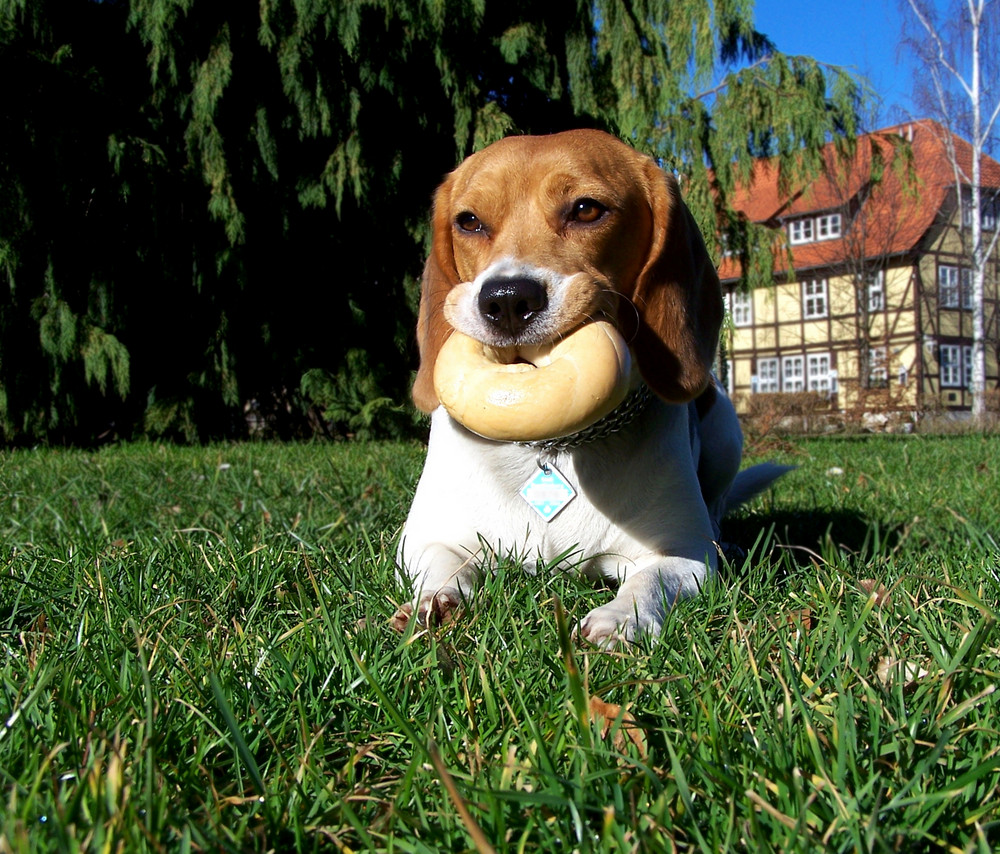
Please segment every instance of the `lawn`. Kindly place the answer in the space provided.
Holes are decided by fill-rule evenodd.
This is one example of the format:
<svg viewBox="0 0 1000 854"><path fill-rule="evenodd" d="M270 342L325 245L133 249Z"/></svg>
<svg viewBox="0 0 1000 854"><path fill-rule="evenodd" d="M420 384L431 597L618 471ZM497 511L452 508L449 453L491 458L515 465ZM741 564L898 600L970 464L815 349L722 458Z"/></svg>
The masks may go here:
<svg viewBox="0 0 1000 854"><path fill-rule="evenodd" d="M424 450L417 444L250 444L189 449L143 444L93 451L44 450L0 452L0 851L70 850L701 851L992 851L1000 847L1000 723L998 715L1000 552L1000 436L799 439L766 455L800 467L726 525L723 537L747 550L705 595L677 606L658 641L607 654L573 643L572 623L609 594L560 571L529 577L504 564L459 621L431 634L395 635L387 623L404 595L394 579L393 547L420 469Z"/></svg>

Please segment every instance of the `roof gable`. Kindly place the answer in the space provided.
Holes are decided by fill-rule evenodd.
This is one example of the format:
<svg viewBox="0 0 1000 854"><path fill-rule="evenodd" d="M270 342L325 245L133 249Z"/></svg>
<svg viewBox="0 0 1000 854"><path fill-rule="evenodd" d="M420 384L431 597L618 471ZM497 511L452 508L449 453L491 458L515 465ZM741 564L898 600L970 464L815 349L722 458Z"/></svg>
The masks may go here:
<svg viewBox="0 0 1000 854"><path fill-rule="evenodd" d="M782 195L777 161L761 159L755 163L749 184L737 188L733 196L733 208L754 222L782 225L795 218L839 211L845 216L845 234L840 238L789 246L795 270L829 265L850 256L862 255L866 258L901 254L915 249L929 231L954 190L956 178L947 147L953 146L960 169L971 176L972 146L934 121L923 120L886 128L860 138L852 157L841 157L833 144L826 145L823 155L826 166L824 172L799 189ZM981 186L1000 189L1000 163L985 155L981 167ZM723 279L735 279L741 274L735 258L724 258L719 273ZM903 159L901 143L907 143L912 157L908 167ZM848 221L855 217L850 233L846 229Z"/></svg>

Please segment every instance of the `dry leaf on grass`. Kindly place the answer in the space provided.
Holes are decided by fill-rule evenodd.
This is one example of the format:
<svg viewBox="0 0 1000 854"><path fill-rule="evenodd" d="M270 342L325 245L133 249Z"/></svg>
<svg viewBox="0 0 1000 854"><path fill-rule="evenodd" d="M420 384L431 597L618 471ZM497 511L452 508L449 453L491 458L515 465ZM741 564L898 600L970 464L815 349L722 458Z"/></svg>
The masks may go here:
<svg viewBox="0 0 1000 854"><path fill-rule="evenodd" d="M875 604L880 607L888 607L892 601L891 595L884 585L873 579L863 579L858 582L858 586L866 595L875 597Z"/></svg>
<svg viewBox="0 0 1000 854"><path fill-rule="evenodd" d="M913 662L906 661L887 656L878 660L875 670L876 676L882 684L888 686L899 680L903 681L903 689L908 690L914 688L919 681L931 675L930 671Z"/></svg>
<svg viewBox="0 0 1000 854"><path fill-rule="evenodd" d="M647 746L644 732L634 717L626 710L617 704L606 703L597 696L590 696L590 711L592 718L602 722L601 735L606 738L615 722L620 720L620 726L615 732L613 738L613 745L619 750L623 750L626 745L626 738L632 742L643 758L647 756Z"/></svg>
<svg viewBox="0 0 1000 854"><path fill-rule="evenodd" d="M217 800L220 805L233 806L240 806L251 803L260 803L264 799L259 795L254 795L250 796L226 796Z"/></svg>
<svg viewBox="0 0 1000 854"><path fill-rule="evenodd" d="M768 621L771 627L775 629L780 628L786 625L805 632L811 631L812 627L811 608L804 608L802 609L792 610L779 615L768 616Z"/></svg>

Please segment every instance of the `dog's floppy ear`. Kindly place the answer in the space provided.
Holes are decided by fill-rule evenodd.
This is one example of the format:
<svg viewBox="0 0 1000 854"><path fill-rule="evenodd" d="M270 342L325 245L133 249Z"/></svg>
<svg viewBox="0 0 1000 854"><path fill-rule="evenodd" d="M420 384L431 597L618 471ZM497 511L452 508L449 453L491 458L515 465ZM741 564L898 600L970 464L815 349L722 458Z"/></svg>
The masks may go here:
<svg viewBox="0 0 1000 854"><path fill-rule="evenodd" d="M454 259L450 210L451 180L449 176L436 192L433 209L431 250L424 269L417 325L417 334L420 362L412 391L412 397L417 408L426 413L432 412L440 404L433 383L434 366L441 347L452 331L443 314L445 299L450 289L460 280Z"/></svg>
<svg viewBox="0 0 1000 854"><path fill-rule="evenodd" d="M645 167L653 218L653 229L650 252L630 296L638 315L638 325L632 345L643 378L653 391L669 402L681 403L695 398L708 387L723 317L723 305L720 284L696 223L681 198L676 181L650 160ZM629 307L622 305L620 314L628 313ZM628 326L628 316L620 319Z"/></svg>

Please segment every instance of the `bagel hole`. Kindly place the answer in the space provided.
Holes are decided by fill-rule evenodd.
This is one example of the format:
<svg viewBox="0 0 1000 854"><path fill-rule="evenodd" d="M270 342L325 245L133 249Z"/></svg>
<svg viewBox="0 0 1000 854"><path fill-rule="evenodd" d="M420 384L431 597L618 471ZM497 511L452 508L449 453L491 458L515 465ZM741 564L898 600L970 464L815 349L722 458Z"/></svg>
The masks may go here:
<svg viewBox="0 0 1000 854"><path fill-rule="evenodd" d="M504 365L532 364L528 360L522 357L519 353L517 347L494 347L484 345L483 352L486 359L497 364Z"/></svg>

